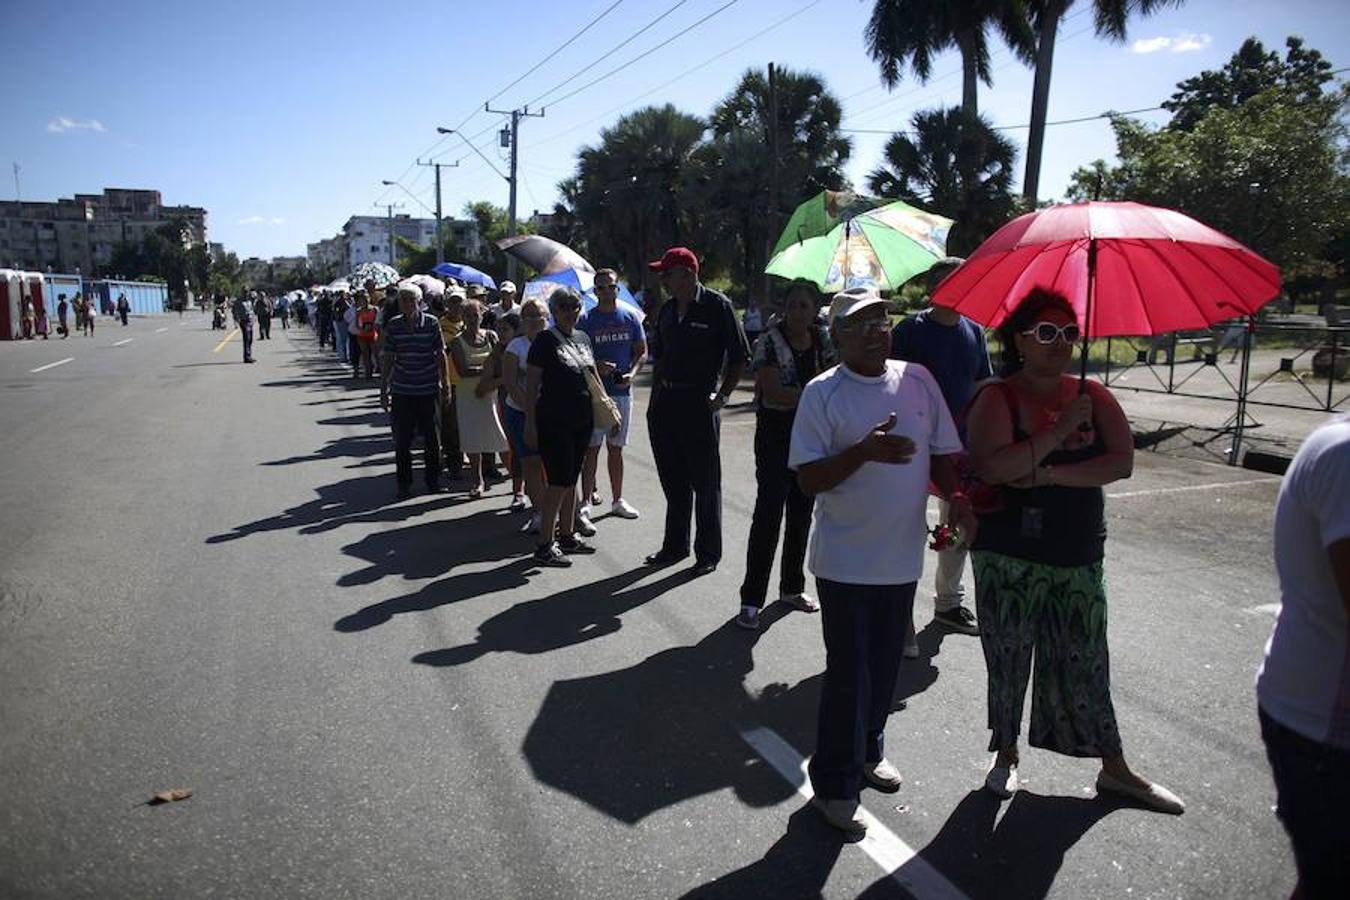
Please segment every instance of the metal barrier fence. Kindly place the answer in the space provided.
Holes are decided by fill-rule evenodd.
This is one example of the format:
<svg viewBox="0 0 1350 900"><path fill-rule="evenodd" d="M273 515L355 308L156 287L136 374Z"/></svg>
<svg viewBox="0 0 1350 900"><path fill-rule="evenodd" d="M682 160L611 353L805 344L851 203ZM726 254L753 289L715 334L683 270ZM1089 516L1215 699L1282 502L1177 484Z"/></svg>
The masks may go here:
<svg viewBox="0 0 1350 900"><path fill-rule="evenodd" d="M1107 338L1106 357L1094 374L1106 385L1119 389L1234 402L1236 411L1221 430L1235 435L1228 462L1237 464L1244 430L1248 425L1248 404L1328 412L1350 407L1350 327L1325 325L1312 321L1269 321L1252 319L1204 332L1180 332L1149 338ZM1122 383L1129 374L1136 383ZM1142 375L1144 384L1137 383L1136 375Z"/></svg>

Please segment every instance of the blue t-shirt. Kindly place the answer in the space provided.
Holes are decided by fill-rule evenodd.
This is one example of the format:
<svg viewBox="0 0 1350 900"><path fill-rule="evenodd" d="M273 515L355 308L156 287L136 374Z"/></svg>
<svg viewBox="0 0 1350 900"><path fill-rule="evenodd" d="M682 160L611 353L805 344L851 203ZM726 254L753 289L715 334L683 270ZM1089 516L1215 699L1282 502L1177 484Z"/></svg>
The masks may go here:
<svg viewBox="0 0 1350 900"><path fill-rule="evenodd" d="M955 326L944 325L932 318L928 309L899 321L892 333L891 358L919 363L929 370L937 381L949 410L954 419L958 418L973 394L975 382L991 377L992 371L983 329L963 316Z"/></svg>
<svg viewBox="0 0 1350 900"><path fill-rule="evenodd" d="M603 360L615 364L615 374L626 374L631 370L634 354L634 344L645 341L645 334L641 319L623 304L618 304L614 311L606 313L595 307L583 314L578 321L577 328L589 337L597 362ZM601 378L607 393L611 395L627 395L630 391L630 385L616 385L612 375Z"/></svg>

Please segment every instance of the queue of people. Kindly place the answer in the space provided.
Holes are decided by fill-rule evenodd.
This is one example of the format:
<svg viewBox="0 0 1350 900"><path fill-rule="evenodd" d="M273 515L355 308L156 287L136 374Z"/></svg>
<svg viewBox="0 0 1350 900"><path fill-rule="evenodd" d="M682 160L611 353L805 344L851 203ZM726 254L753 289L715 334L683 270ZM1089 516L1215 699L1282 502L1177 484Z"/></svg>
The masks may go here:
<svg viewBox="0 0 1350 900"><path fill-rule="evenodd" d="M1002 799L1019 790L1024 691L1033 686L1028 744L1058 753L1101 760L1096 787L1161 812L1182 813L1181 798L1127 766L1112 706L1106 637L1104 485L1130 476L1133 448L1125 418L1107 389L1092 381L1084 394L1067 370L1078 334L1072 309L1058 294L1030 292L999 333L1004 369L993 378L982 330L953 313L932 307L893 328L885 301L874 290L855 289L833 296L824 311L814 285L794 282L751 349L728 298L700 282L698 258L688 248L673 248L652 264L670 299L646 322L616 301L617 272L596 272L596 306L583 314L583 297L568 288L518 305L513 285L489 306L485 290L452 284L436 296L407 281L395 287L397 313L376 308L382 296L372 283L356 297L320 297L316 307L320 344L346 331L348 359L365 359L362 337L378 350L381 405L391 413L399 499L413 492L413 440L422 437L426 490L440 491L443 470L467 470L468 497L475 500L490 492L489 466L501 456L511 483L509 509L528 514L521 530L533 537L532 559L539 567L567 567L594 550L592 512L600 503L598 458L606 456L611 512L621 520L641 515L624 496L623 452L635 412L631 386L653 357L647 427L665 505L662 543L645 564L666 567L694 555L693 576L710 573L722 560L720 414L748 363L755 385L755 503L735 624L757 630L782 532L778 600L821 619L827 662L810 773L816 804L830 824L855 835L866 829L858 801L862 786L898 791L903 777L885 754L883 737L903 657L914 655L913 607L923 566L930 491L939 496L941 521L959 537L941 550L934 592L935 622L953 632L979 636L988 669L989 766L984 787ZM975 509L964 489L963 463L1000 493L998 508ZM973 563L975 612L966 607L963 579L967 556ZM961 263L945 259L930 276L930 289Z"/></svg>

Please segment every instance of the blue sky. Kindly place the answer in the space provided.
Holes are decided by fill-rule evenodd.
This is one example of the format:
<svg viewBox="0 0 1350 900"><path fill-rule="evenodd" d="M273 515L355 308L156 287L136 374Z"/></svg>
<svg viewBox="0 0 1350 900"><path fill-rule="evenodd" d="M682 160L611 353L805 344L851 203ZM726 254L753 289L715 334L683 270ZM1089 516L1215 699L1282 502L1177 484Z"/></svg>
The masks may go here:
<svg viewBox="0 0 1350 900"><path fill-rule="evenodd" d="M846 129L900 129L916 110L960 103L959 59L952 53L939 58L927 86L908 77L888 94L862 44L872 0L688 0L639 37L629 37L676 4L676 0L622 0L583 36L502 92L616 0L520 0L514 3L349 0L206 3L0 0L0 32L8 35L6 76L0 84L0 197L14 197L11 162L19 162L23 199L48 199L115 186L160 189L166 202L206 206L210 236L244 257L302 254L306 243L334 234L349 215L383 213L376 203L402 202L400 211L423 216L434 203L430 170L410 165L418 154L461 165L443 172L444 208L456 214L469 199L506 203L507 184L455 136L438 141L435 127L461 125L505 171L494 133L502 118L481 112L486 98L502 109L540 99L547 115L522 125L520 213L552 207L556 183L572 171L577 151L626 110L664 101L703 116L733 88L743 70L770 63L818 72L844 104ZM1350 58L1346 5L1330 0L1191 0L1181 8L1132 22L1129 42L1119 46L1094 38L1087 0L1079 0L1060 32L1050 106L1050 120L1155 106L1185 77L1222 64L1248 35L1280 48L1287 34L1303 35L1339 68ZM1101 121L1050 128L1043 163L1042 195L1059 196L1074 168L1115 150L1108 123ZM1032 73L997 46L993 87L980 90L981 111L997 126L1027 122ZM850 175L858 185L879 161L886 134L855 133ZM565 95L619 66L620 72L564 100ZM599 58L596 66L550 95L544 93ZM705 23L658 48L676 33L712 13ZM398 179L407 189L381 187L381 179ZM1026 131L1010 130L1020 147ZM1140 116L1160 123L1165 113Z"/></svg>

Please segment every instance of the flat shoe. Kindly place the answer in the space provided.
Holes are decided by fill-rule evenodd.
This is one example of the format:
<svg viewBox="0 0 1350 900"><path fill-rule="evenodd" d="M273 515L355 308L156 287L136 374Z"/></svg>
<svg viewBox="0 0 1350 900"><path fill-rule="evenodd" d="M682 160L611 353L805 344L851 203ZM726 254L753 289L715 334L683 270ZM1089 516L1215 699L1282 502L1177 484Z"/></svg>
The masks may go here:
<svg viewBox="0 0 1350 900"><path fill-rule="evenodd" d="M985 780L985 787L991 792L1002 799L1010 799L1020 786L1017 766L996 766L992 764Z"/></svg>
<svg viewBox="0 0 1350 900"><path fill-rule="evenodd" d="M877 763L864 765L863 772L866 781L875 788L887 793L894 793L900 791L902 784L902 777L893 764L888 760L884 758Z"/></svg>
<svg viewBox="0 0 1350 900"><path fill-rule="evenodd" d="M845 800L827 800L813 796L811 802L821 813L827 822L834 827L852 836L863 836L867 829L867 824L861 813L860 805L855 801Z"/></svg>
<svg viewBox="0 0 1350 900"><path fill-rule="evenodd" d="M1096 786L1099 793L1105 792L1115 794L1133 800L1154 811L1175 815L1181 815L1185 809L1183 801L1171 791L1160 785L1151 782L1147 788L1141 788L1121 781L1103 772L1097 777Z"/></svg>

